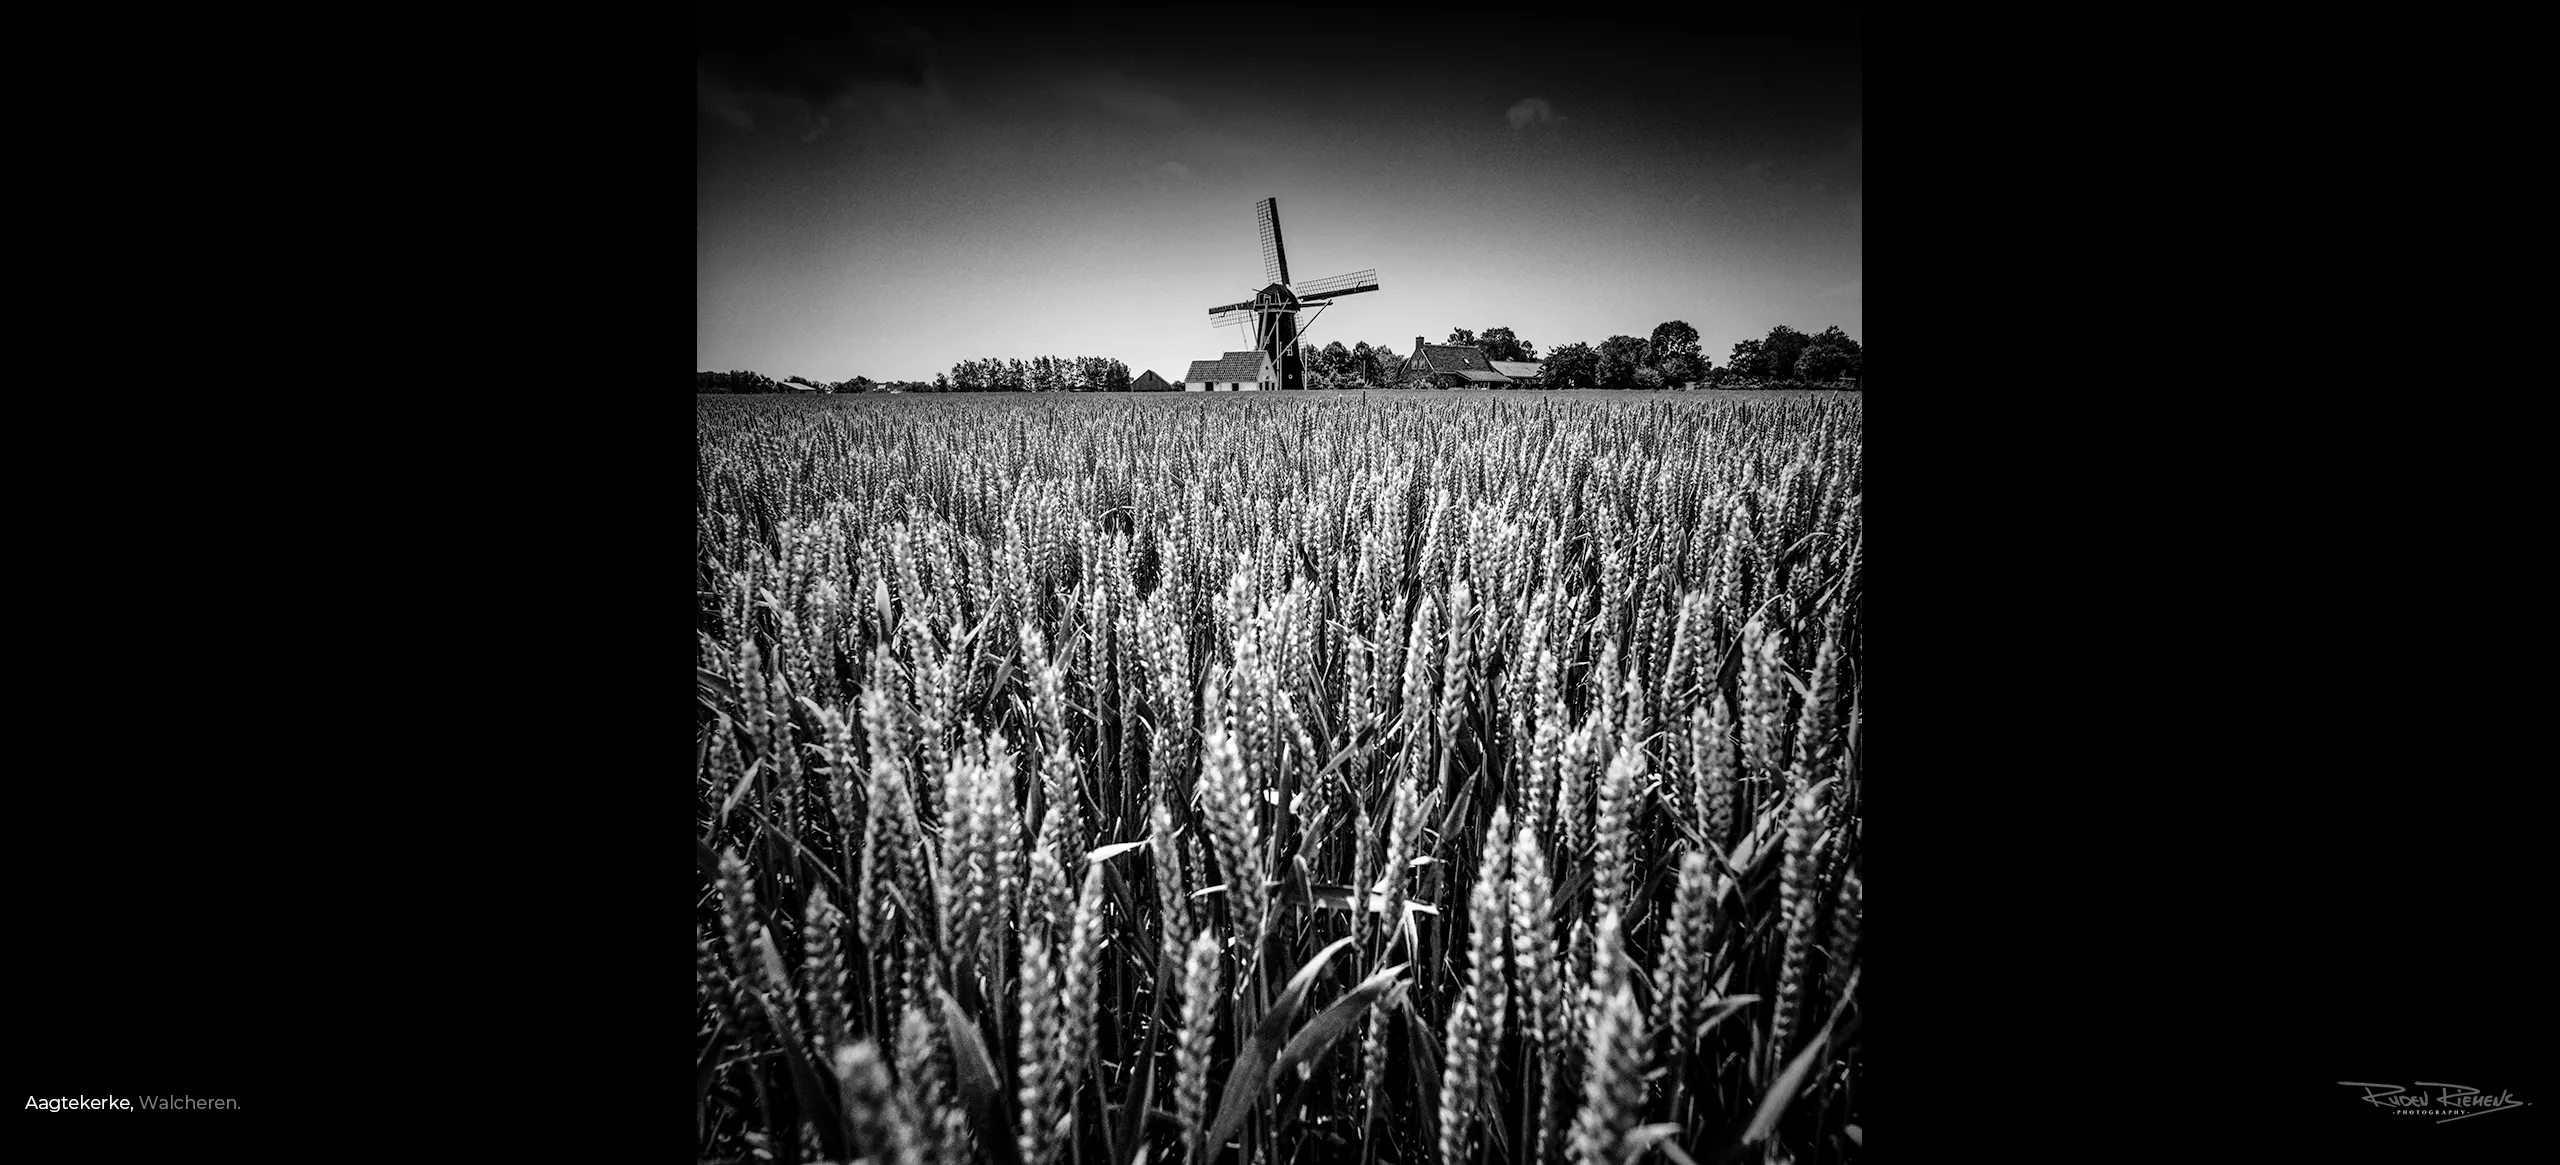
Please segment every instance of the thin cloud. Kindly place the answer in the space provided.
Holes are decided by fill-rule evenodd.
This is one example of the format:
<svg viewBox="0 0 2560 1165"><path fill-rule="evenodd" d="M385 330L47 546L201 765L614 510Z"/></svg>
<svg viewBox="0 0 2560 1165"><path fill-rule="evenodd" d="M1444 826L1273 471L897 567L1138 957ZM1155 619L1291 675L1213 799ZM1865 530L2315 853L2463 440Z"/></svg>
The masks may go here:
<svg viewBox="0 0 2560 1165"><path fill-rule="evenodd" d="M1845 189L1854 189L1862 182L1863 125L1853 124L1846 129L1845 141L1814 156L1808 164L1809 171L1822 179L1815 187L1818 193L1825 184L1839 186Z"/></svg>
<svg viewBox="0 0 2560 1165"><path fill-rule="evenodd" d="M1066 92L1075 98L1120 116L1161 126L1169 126L1180 120L1185 108L1181 102L1112 74L1094 74L1071 80L1062 85Z"/></svg>
<svg viewBox="0 0 2560 1165"><path fill-rule="evenodd" d="M703 113L743 130L754 129L755 120L751 112L746 108L741 94L706 77L697 77L698 106Z"/></svg>
<svg viewBox="0 0 2560 1165"><path fill-rule="evenodd" d="M815 106L843 95L856 84L879 81L924 90L935 86L935 45L929 33L897 21L843 7L773 0L704 6L697 29L697 60L702 71L712 80L734 90L797 97Z"/></svg>
<svg viewBox="0 0 2560 1165"><path fill-rule="evenodd" d="M1566 119L1555 112L1553 107L1547 99L1538 97L1527 97L1511 106L1506 116L1513 129L1519 131L1531 125L1561 125Z"/></svg>
<svg viewBox="0 0 2560 1165"><path fill-rule="evenodd" d="M804 122L816 126L803 141L822 135L831 123L819 110L868 88L922 91L930 106L943 97L935 68L935 45L929 33L895 20L842 6L769 0L705 7L697 27L697 98L702 113L742 129L753 130L759 119L749 111L750 102L797 111ZM892 114L903 114L904 103L892 103Z"/></svg>

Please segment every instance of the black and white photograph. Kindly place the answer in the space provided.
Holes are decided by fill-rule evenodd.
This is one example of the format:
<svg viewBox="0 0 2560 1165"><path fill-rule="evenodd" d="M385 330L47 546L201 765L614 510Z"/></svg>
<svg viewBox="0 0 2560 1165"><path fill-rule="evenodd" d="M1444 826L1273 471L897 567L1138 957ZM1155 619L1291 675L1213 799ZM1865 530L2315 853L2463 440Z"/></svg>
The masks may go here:
<svg viewBox="0 0 2560 1165"><path fill-rule="evenodd" d="M2121 174L2214 187L2143 114L2099 29L1927 12L1871 35L1862 6L1761 13L1660 7L939 11L757 2L700 8L692 61L696 854L692 1110L697 1162L1045 1165L1843 1165L1875 1159L2085 1160L2131 1137L2203 1161L2243 1140L2323 1159L2477 1160L2548 1112L2541 1080L2460 1045L2505 1030L2460 1013L2487 939L2452 933L2464 865L2410 848L2386 802L2306 792L2311 783L2407 779L2355 726L2275 710L2301 692L2302 652L2265 646L2331 578L2293 574L2266 599L2236 571L2290 568L2258 527L2270 504L2169 438L2254 446L2223 420L2266 379L2185 340L2246 327L2177 313L2225 272L2138 255L2142 215L2103 207ZM1895 230L1879 252L1882 366L1864 365L1869 66ZM1870 684L1869 532L1882 565Z"/></svg>
<svg viewBox="0 0 2560 1165"><path fill-rule="evenodd" d="M2350 16L1707 5L1027 6L703 1L594 10L135 18L110 37L30 42L98 82L39 109L37 242L80 258L29 301L83 326L25 329L30 362L109 359L115 371L32 378L19 447L20 670L12 1147L25 1160L659 1160L689 1125L697 1165L1844 1165L1872 1161L2519 1161L2553 1138L2537 731L2540 605L2529 360L2471 372L2493 291L2429 269L2494 261L2531 275L2528 151L2483 150L2534 75L2478 49L2531 41L2457 19L2331 39ZM677 708L692 718L693 904L675 917L680 855Z"/></svg>
<svg viewBox="0 0 2560 1165"><path fill-rule="evenodd" d="M697 113L697 1159L704 1162L1284 1163L1862 1161L1862 54L1856 24L1716 36L1626 27L1593 44L1547 43L1511 17L1324 14L1112 16L1042 35L823 5L726 5L702 10Z"/></svg>

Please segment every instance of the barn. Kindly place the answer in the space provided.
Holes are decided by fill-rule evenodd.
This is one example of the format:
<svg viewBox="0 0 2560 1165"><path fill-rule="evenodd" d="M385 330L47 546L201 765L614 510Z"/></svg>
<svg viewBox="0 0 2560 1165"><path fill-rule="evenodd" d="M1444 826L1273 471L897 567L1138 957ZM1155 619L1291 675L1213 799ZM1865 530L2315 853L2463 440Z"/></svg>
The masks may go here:
<svg viewBox="0 0 2560 1165"><path fill-rule="evenodd" d="M1277 374L1261 350L1225 352L1218 360L1194 360L1185 376L1184 391L1237 391L1270 389L1276 387Z"/></svg>
<svg viewBox="0 0 2560 1165"><path fill-rule="evenodd" d="M1518 387L1539 387L1542 383L1542 363L1538 361L1514 361L1492 360L1490 364L1493 370L1510 380Z"/></svg>
<svg viewBox="0 0 2560 1165"><path fill-rule="evenodd" d="M1173 391L1173 386L1150 369L1133 379L1129 387L1130 392L1156 392Z"/></svg>
<svg viewBox="0 0 2560 1165"><path fill-rule="evenodd" d="M1405 381L1411 387L1427 387L1441 377L1449 377L1453 387L1506 387L1512 381L1498 371L1477 347L1462 345L1432 345L1417 335L1414 353L1404 363Z"/></svg>

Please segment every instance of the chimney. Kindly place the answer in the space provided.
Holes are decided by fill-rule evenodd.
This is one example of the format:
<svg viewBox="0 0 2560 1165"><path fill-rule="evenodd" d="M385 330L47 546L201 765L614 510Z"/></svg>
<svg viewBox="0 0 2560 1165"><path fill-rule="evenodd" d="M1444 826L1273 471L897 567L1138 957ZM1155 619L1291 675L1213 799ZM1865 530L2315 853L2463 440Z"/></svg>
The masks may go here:
<svg viewBox="0 0 2560 1165"><path fill-rule="evenodd" d="M1415 339L1415 347L1418 354L1425 342L1425 338L1418 335Z"/></svg>

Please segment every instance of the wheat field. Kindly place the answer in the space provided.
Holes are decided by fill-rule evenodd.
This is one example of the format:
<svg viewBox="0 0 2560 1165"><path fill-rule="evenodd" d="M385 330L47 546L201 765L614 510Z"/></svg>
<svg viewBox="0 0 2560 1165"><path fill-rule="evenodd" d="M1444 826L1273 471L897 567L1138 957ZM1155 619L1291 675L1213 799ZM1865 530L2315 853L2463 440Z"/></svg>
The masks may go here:
<svg viewBox="0 0 2560 1165"><path fill-rule="evenodd" d="M1485 394L916 400L697 398L697 1160L1017 1164L1843 1162L1860 1157L1861 406L1855 393L1751 398Z"/></svg>

